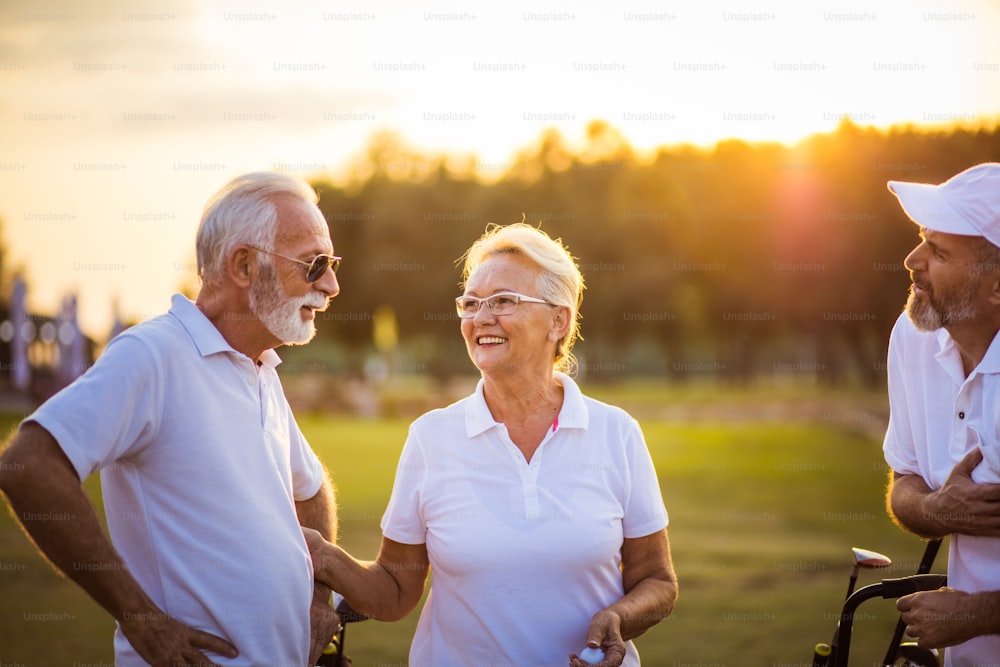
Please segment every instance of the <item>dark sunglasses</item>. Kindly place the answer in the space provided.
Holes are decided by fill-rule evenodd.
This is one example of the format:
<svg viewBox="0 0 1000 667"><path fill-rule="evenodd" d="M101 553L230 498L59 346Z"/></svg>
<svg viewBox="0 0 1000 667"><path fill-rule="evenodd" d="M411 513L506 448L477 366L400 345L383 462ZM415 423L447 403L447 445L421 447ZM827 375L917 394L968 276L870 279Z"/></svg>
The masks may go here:
<svg viewBox="0 0 1000 667"><path fill-rule="evenodd" d="M328 269L332 269L335 274L338 270L342 259L342 257L323 254L318 255L309 262L258 247L252 246L248 246L263 252L301 264L307 267L307 272L306 276L307 282L314 283L324 276Z"/></svg>

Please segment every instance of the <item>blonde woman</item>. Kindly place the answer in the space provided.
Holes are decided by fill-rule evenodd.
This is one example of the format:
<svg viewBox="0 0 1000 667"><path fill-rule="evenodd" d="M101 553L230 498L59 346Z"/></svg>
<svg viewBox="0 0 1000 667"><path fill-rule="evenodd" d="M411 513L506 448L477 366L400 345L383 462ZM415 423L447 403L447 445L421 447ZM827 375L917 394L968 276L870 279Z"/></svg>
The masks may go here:
<svg viewBox="0 0 1000 667"><path fill-rule="evenodd" d="M573 365L572 348L578 334L583 277L565 246L528 224L491 227L465 254L464 293L456 303L469 356L482 375L474 393L448 407L425 414L412 424L400 459L391 499L382 521L383 541L375 562L361 562L307 530L317 579L343 594L356 609L379 620L396 620L408 614L421 600L429 568L434 568L433 587L420 616L408 662L415 667L521 666L640 665L631 641L672 612L678 591L666 533L667 517L653 466L637 422L622 410L585 397L565 371ZM586 648L602 650L603 659L588 650L589 664L576 655Z"/></svg>

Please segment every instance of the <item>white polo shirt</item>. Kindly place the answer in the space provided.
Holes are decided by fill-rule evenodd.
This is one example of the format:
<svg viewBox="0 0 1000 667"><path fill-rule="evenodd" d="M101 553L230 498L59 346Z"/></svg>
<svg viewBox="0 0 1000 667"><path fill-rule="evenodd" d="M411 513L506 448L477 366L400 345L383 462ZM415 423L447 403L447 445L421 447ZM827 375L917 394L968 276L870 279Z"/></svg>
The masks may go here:
<svg viewBox="0 0 1000 667"><path fill-rule="evenodd" d="M583 650L591 616L624 596L620 566L622 539L644 537L666 528L668 519L652 462L637 422L620 409L584 397L571 378L558 373L565 397L557 420L528 464L510 439L505 426L494 420L484 400L482 380L472 396L418 418L411 426L398 466L392 495L381 525L385 537L406 544L426 544L433 573L432 587L418 623L409 658L411 667L466 667L482 665L501 667L566 667L569 653ZM635 647L629 642L625 667L640 664Z"/></svg>
<svg viewBox="0 0 1000 667"><path fill-rule="evenodd" d="M307 662L310 630L309 611L314 586L310 559L296 516L294 501L310 499L322 487L322 467L294 421L274 368L281 361L271 349L262 355L262 366L232 348L194 303L176 294L169 313L132 328L114 338L92 369L29 416L53 435L82 479L99 470L111 539L138 583L165 613L190 626L225 638L237 647L241 655L232 661L209 653L213 661L226 665L302 667ZM144 665L119 630L115 636L116 665Z"/></svg>
<svg viewBox="0 0 1000 667"><path fill-rule="evenodd" d="M973 471L973 479L978 482L997 481L1000 468L991 469L1000 459L996 449L1000 440L1000 336L995 338L982 361L966 379L957 346L946 330L918 332L904 313L896 322L890 339L888 359L888 383L891 415L884 443L885 460L896 473L920 475L932 489L939 489L955 466L973 447L980 446L984 451L984 462ZM1000 591L1000 538L951 535L948 568L949 586L967 592ZM946 651L948 665L995 665L1000 653L1000 634L977 638Z"/></svg>

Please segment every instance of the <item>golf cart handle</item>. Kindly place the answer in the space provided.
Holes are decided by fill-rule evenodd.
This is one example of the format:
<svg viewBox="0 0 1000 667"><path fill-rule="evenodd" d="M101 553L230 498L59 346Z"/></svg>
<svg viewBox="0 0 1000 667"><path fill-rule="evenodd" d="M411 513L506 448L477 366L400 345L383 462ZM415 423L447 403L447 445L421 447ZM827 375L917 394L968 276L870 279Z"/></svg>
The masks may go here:
<svg viewBox="0 0 1000 667"><path fill-rule="evenodd" d="M354 609L346 599L342 599L335 609L339 617L341 624L356 622L367 620L368 617Z"/></svg>
<svg viewBox="0 0 1000 667"><path fill-rule="evenodd" d="M896 661L905 631L906 627L901 615L900 616L893 635L881 665L894 665ZM917 570L916 574L921 575L929 573L941 545L942 540L939 538L927 542L922 558Z"/></svg>
<svg viewBox="0 0 1000 667"><path fill-rule="evenodd" d="M886 579L881 582L869 585L853 593L844 603L841 619L832 645L833 667L847 667L853 624L854 611L865 601L879 597L890 599L921 591L934 590L946 585L947 576L939 574L920 574L894 579Z"/></svg>
<svg viewBox="0 0 1000 667"><path fill-rule="evenodd" d="M883 598L888 599L898 598L903 596L922 591L936 590L946 585L947 581L946 575L940 574L920 574L894 579L886 579L881 582L882 589L881 594Z"/></svg>

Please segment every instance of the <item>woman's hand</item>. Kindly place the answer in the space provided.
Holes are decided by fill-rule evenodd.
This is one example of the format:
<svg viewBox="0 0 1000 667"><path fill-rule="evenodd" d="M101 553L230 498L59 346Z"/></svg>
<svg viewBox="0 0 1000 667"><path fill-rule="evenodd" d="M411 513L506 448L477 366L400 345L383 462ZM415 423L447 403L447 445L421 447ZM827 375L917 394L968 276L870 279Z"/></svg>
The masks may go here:
<svg viewBox="0 0 1000 667"><path fill-rule="evenodd" d="M308 548L313 565L314 577L317 580L328 585L332 574L332 569L330 566L330 560L328 556L328 548L329 544L319 531L309 528L300 526Z"/></svg>
<svg viewBox="0 0 1000 667"><path fill-rule="evenodd" d="M569 667L585 667L589 665L600 667L621 667L626 655L626 646L621 634L621 619L617 613L607 610L598 611L593 617L587 631L586 646L593 648L600 648L604 653L604 659L598 663L590 663L583 661L575 652L569 655Z"/></svg>
<svg viewBox="0 0 1000 667"><path fill-rule="evenodd" d="M677 583L671 560L667 534L665 529L644 537L624 539L622 550L622 567L625 596L617 602L593 615L586 637L587 647L603 649L605 655L604 660L596 664L600 667L620 667L626 656L625 639L632 640L672 613L677 594ZM588 664L575 654L570 654L570 667L583 667Z"/></svg>

